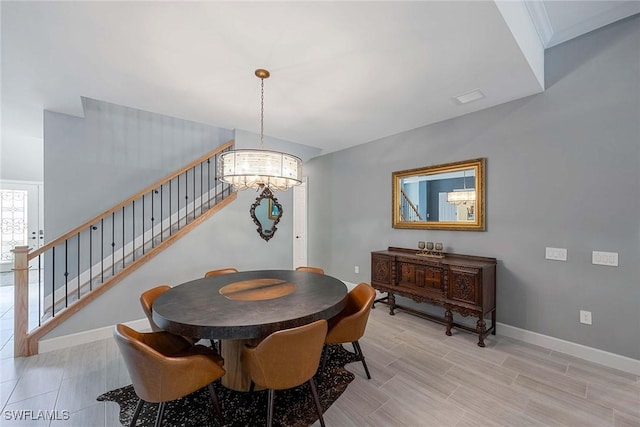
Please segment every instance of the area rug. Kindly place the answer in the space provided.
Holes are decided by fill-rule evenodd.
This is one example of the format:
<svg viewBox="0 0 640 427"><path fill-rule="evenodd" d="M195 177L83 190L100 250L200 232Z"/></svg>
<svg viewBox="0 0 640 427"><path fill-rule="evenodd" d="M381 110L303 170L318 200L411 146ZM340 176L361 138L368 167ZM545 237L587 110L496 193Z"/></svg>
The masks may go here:
<svg viewBox="0 0 640 427"><path fill-rule="evenodd" d="M226 426L266 426L267 406L267 391L239 392L228 389L217 382L214 385L221 406ZM325 369L314 376L323 413L335 402L355 376L344 368L347 363L356 362L355 355L339 345L331 345L328 350L328 357ZM208 427L221 426L210 408L210 399L206 387L185 397L166 403L162 427ZM275 395L274 426L309 426L318 419L310 388L306 383L293 389L277 391ZM98 397L97 401L113 401L120 406L119 420L123 425L128 426L133 416L138 399L132 385L107 392ZM158 405L145 403L137 421L137 426L154 426Z"/></svg>

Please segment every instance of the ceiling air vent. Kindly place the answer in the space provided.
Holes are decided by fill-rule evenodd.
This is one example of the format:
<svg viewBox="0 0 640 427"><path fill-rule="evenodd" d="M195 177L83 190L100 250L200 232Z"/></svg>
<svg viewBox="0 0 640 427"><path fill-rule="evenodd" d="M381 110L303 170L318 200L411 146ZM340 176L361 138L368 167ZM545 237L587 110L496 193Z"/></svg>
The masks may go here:
<svg viewBox="0 0 640 427"><path fill-rule="evenodd" d="M473 91L454 97L454 100L459 104L465 104L481 99L485 97L483 93L479 90L473 90Z"/></svg>

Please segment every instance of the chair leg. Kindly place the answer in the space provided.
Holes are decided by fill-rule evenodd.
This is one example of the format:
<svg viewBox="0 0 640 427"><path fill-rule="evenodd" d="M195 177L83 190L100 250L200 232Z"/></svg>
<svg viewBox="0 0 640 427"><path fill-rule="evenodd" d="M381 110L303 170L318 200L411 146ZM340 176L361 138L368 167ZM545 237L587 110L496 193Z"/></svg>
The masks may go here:
<svg viewBox="0 0 640 427"><path fill-rule="evenodd" d="M323 418L322 410L319 399L316 387L312 377L308 382L311 388L312 394L315 404L318 416L318 417L321 427L325 427L325 424Z"/></svg>
<svg viewBox="0 0 640 427"><path fill-rule="evenodd" d="M368 369L363 352L362 351L358 341L357 340L352 343L355 351L358 356L359 359L362 363L366 373L368 379L372 379Z"/></svg>
<svg viewBox="0 0 640 427"><path fill-rule="evenodd" d="M326 344L324 344L323 348L323 352L321 358L322 360L321 373L324 373L326 365L328 353L328 345Z"/></svg>
<svg viewBox="0 0 640 427"><path fill-rule="evenodd" d="M274 408L275 392L273 389L269 389L268 392L268 404L267 423L267 427L271 427L273 423L273 414Z"/></svg>
<svg viewBox="0 0 640 427"><path fill-rule="evenodd" d="M163 415L165 407L165 402L160 402L159 405L156 419L155 423L155 427L160 427L162 422Z"/></svg>
<svg viewBox="0 0 640 427"><path fill-rule="evenodd" d="M144 402L142 399L138 399L138 402L132 419L129 425L129 427L134 427L136 423L138 417L144 404Z"/></svg>
<svg viewBox="0 0 640 427"><path fill-rule="evenodd" d="M209 384L208 387L211 400L214 409L216 413L219 418L221 425L224 425L224 419L219 402L217 395L213 386L213 384Z"/></svg>

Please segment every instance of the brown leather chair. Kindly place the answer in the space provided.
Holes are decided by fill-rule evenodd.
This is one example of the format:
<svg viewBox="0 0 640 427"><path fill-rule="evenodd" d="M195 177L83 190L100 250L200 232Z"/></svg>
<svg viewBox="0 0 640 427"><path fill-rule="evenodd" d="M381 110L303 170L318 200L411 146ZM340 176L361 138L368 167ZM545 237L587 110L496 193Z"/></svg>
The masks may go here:
<svg viewBox="0 0 640 427"><path fill-rule="evenodd" d="M296 268L296 271L303 271L312 272L320 274L325 274L323 269L318 267L304 266L300 266Z"/></svg>
<svg viewBox="0 0 640 427"><path fill-rule="evenodd" d="M364 334L371 308L376 295L375 289L366 283L360 283L348 293L347 305L339 314L329 320L329 329L325 341L325 345L323 353L323 371L326 364L328 344L339 344L351 342L358 360L362 362L364 368L368 379L372 379L371 378L364 356L358 341Z"/></svg>
<svg viewBox="0 0 640 427"><path fill-rule="evenodd" d="M159 332L164 331L153 321L152 314L152 306L157 297L172 288L168 285L160 285L143 292L140 297L140 302L142 306L143 310L145 314L148 319L152 332ZM195 338L183 337L192 344L193 344L199 340Z"/></svg>
<svg viewBox="0 0 640 427"><path fill-rule="evenodd" d="M238 270L234 268L222 268L224 269L220 269L209 271L205 274L205 278L219 275L224 274L234 273L238 272Z"/></svg>
<svg viewBox="0 0 640 427"><path fill-rule="evenodd" d="M152 332L159 332L163 330L155 324L152 318L152 306L155 299L163 293L172 288L168 285L160 285L153 288L143 292L140 297L140 302L142 306L143 310L149 321Z"/></svg>
<svg viewBox="0 0 640 427"><path fill-rule="evenodd" d="M206 386L209 390L212 405L220 420L224 424L218 400L212 383L224 375L223 360L215 351L200 345L193 346L181 337L165 332L140 333L120 323L114 329L114 336L123 357L137 396L139 400L130 426L134 426L144 403L159 403L155 426L160 427L166 402L181 398Z"/></svg>
<svg viewBox="0 0 640 427"><path fill-rule="evenodd" d="M254 347L247 346L243 351L241 357L243 369L252 380L251 392L255 385L268 389L268 402L267 425L271 426L273 422L274 390L282 390L292 388L307 382L310 386L321 426L325 426L322 414L322 410L313 378L318 368L323 345L327 331L327 322L323 319L316 322L295 328L278 331L270 335Z"/></svg>

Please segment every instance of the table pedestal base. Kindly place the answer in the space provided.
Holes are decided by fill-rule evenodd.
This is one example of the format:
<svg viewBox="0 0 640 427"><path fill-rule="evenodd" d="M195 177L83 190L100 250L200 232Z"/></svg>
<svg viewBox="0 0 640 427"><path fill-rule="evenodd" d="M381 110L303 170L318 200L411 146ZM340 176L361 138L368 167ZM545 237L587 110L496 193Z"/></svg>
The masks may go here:
<svg viewBox="0 0 640 427"><path fill-rule="evenodd" d="M249 339L247 340L222 340L221 343L222 348L221 355L224 359L224 368L226 372L221 379L221 384L230 389L237 391L249 391L251 381L249 377L243 370L240 358L243 350L246 344L251 345L256 345L262 340L256 339Z"/></svg>

